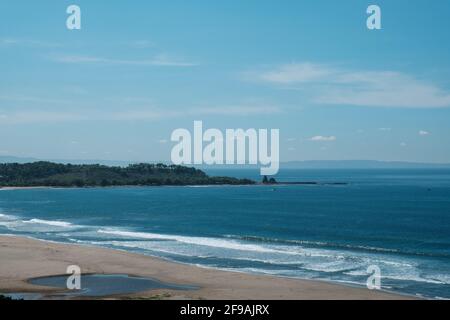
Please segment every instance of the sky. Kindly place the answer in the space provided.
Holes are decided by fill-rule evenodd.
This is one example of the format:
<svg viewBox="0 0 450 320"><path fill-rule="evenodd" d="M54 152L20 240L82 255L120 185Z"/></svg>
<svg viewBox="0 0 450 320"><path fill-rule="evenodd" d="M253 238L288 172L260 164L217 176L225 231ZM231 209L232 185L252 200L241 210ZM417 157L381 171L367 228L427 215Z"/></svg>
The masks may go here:
<svg viewBox="0 0 450 320"><path fill-rule="evenodd" d="M0 155L52 159L93 159L139 161L168 161L174 143L170 141L171 132L179 127L193 130L193 120L202 120L205 128L260 128L280 130L280 161L362 159L425 162L450 162L450 2L445 0L426 1L422 0L270 1L262 0L188 1L24 0L0 0ZM382 12L382 30L370 30L366 28L367 6L377 4ZM81 30L67 30L67 7L73 3L81 8Z"/></svg>

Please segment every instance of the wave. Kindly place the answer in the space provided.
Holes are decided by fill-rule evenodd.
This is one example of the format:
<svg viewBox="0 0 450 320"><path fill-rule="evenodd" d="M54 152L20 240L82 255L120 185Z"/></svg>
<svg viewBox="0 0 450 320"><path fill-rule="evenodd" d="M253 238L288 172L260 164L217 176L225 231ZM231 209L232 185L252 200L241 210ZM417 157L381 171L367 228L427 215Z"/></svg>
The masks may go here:
<svg viewBox="0 0 450 320"><path fill-rule="evenodd" d="M100 233L138 239L157 240L170 240L189 244L212 247L236 250L259 252L274 253L297 254L296 252L292 252L273 249L258 245L250 244L246 244L231 240L226 240L218 238L198 237L171 235L167 235L151 233L126 231L106 229L100 229L96 232Z"/></svg>
<svg viewBox="0 0 450 320"><path fill-rule="evenodd" d="M100 229L96 232L109 235L124 237L123 241L114 240L102 243L108 245L145 250L176 255L190 256L194 258L213 258L247 262L262 263L279 267L284 266L291 266L292 270L299 270L329 273L342 273L361 268L365 268L369 265L376 264L393 268L408 268L415 269L417 266L400 261L378 258L355 253L332 251L325 249L314 249L292 246L281 247L281 246L249 244L227 239L170 235L107 229ZM205 247L220 249L218 250L209 250ZM171 244L165 244L164 241L171 241ZM128 241L135 238L137 241ZM147 241L138 241L143 239Z"/></svg>
<svg viewBox="0 0 450 320"><path fill-rule="evenodd" d="M443 257L449 258L450 254L444 253L436 253L413 251L395 249L369 246L357 245L345 244L329 242L320 241L298 240L282 239L266 237L254 236L225 235L224 235L225 238L247 241L274 244L299 245L318 248L340 249L344 249L354 251L359 251L379 253L396 254L400 254L416 256Z"/></svg>
<svg viewBox="0 0 450 320"><path fill-rule="evenodd" d="M167 254L171 255L187 257L204 259L213 258L217 258L217 256L211 255L192 255L192 253L184 253L173 250L152 247L149 243L149 241L92 241L80 240L72 238L69 238L70 241L75 242L80 244L84 244L102 246L107 246L107 247L111 246L119 248L139 249L139 252L146 251L158 252Z"/></svg>
<svg viewBox="0 0 450 320"><path fill-rule="evenodd" d="M274 242L278 244L282 241L266 241L266 245L249 244L240 242L234 239L227 239L200 237L193 237L129 231L108 229L100 229L96 232L133 239L144 239L148 241L110 241L109 245L147 250L169 254L187 256L195 258L213 258L254 262L282 266L292 265L292 269L286 269L283 273L279 270L260 268L254 268L253 272L276 274L285 273L289 270L291 276L299 272L303 273L309 271L325 273L339 273L349 276L362 276L367 277L366 269L368 265L377 264L386 267L390 270L381 276L386 279L405 281L423 282L433 284L449 284L448 279L430 275L426 278L417 275L417 265L406 261L386 259L375 256L368 256L351 253L344 254L340 252L323 249L310 249L293 246L290 240L291 246L287 247L274 246ZM252 255L241 256L218 251L210 255L202 255L198 249L190 247L175 247L174 248L155 246L153 241L173 241L177 243L243 251L251 251ZM396 270L405 272L405 274L396 274ZM182 252L183 248L188 249L188 253ZM236 267L231 269L248 269ZM308 259L321 259L316 261ZM373 250L379 253L381 250ZM292 257L286 260L288 255ZM262 253L266 255L256 255ZM239 237L242 239L247 237Z"/></svg>
<svg viewBox="0 0 450 320"><path fill-rule="evenodd" d="M450 284L450 283L444 281L440 281L436 279L426 278L418 276L410 275L382 275L381 281L384 277L384 279L398 280L403 281L410 281L427 283L432 284L440 284L438 285L446 284Z"/></svg>
<svg viewBox="0 0 450 320"><path fill-rule="evenodd" d="M13 225L15 220L17 220L17 217L9 215L3 214L0 213L0 226L6 227L6 228L10 229L12 225Z"/></svg>
<svg viewBox="0 0 450 320"><path fill-rule="evenodd" d="M224 238L201 237L191 236L172 235L143 232L136 232L110 228L112 229L99 229L96 231L100 234L112 235L128 239L145 239L149 241L172 241L192 245L230 250L249 252L253 254L272 254L278 256L288 256L292 258L322 258L340 260L345 260L349 258L349 254L341 254L340 252L323 249L317 249L305 248L298 246L263 245L246 243L241 240L232 240ZM297 261L289 264L301 263L303 261Z"/></svg>
<svg viewBox="0 0 450 320"><path fill-rule="evenodd" d="M17 218L18 217L10 215L2 214L0 212L0 219L5 220L16 220Z"/></svg>
<svg viewBox="0 0 450 320"><path fill-rule="evenodd" d="M450 284L450 279L448 276L439 274L431 275L426 276L428 277L421 276L418 274L417 269L414 268L409 271L402 274L398 274L382 273L381 276L381 280L386 279L404 281L409 281L426 283L435 284L446 285ZM361 277L367 277L368 273L363 270L352 270L354 271L344 272L345 275Z"/></svg>
<svg viewBox="0 0 450 320"><path fill-rule="evenodd" d="M379 265L388 270L397 269L417 270L418 266L414 261L377 255L380 251L375 249L368 254L348 250L330 250L326 248L310 248L292 244L281 246L279 241L266 241L260 244L250 243L245 243L244 240L230 239L187 236L128 231L117 229L98 229L97 233L121 237L125 240L135 239L139 240L146 239L148 243L137 241L133 243L127 242L123 243L125 247L134 247L145 250L158 251L162 253L191 256L198 259L201 255L221 259L238 260L282 266L292 265L292 268L327 273L345 273L361 268L365 269L368 265ZM164 244L163 241L170 241L172 244ZM211 250L205 248L215 248L220 250ZM349 272L350 276L358 276ZM114 245L120 245L118 240ZM182 246L186 243L190 246ZM241 239L249 237L240 237Z"/></svg>
<svg viewBox="0 0 450 320"><path fill-rule="evenodd" d="M120 247L124 248L137 249L154 252L165 253L171 255L182 256L194 258L208 259L212 258L219 259L224 259L236 261L253 262L271 265L299 267L305 262L298 260L289 261L283 260L281 256L278 260L275 255L269 256L266 255L267 250L254 253L263 253L263 256L259 257L254 257L247 253L243 256L237 255L225 255L223 251L219 251L211 252L211 254L201 254L202 251L197 248L195 250L191 247L180 247L178 246L172 247L165 245L156 245L156 241L138 241L120 241L116 240L92 241L79 240L71 238L70 241L79 243L95 245ZM243 250L240 247L239 250ZM183 248L188 250L183 250ZM346 270L347 268L342 269Z"/></svg>
<svg viewBox="0 0 450 320"><path fill-rule="evenodd" d="M410 257L395 257L394 254L402 254L400 250L367 246L345 245L328 242L280 239L265 237L227 235L220 237L189 236L136 231L129 229L115 228L111 226L82 226L61 220L47 220L35 218L24 220L20 217L0 213L0 225L6 225L9 229L19 232L33 232L37 235L49 232L48 236L64 236L67 241L100 246L112 246L120 249L145 253L188 263L201 261L202 266L220 268L226 266L235 271L262 273L302 278L319 278L347 282L367 277L366 267L374 264L382 267L382 278L400 283L406 281L422 282L432 285L450 285L449 276L438 273L423 274L419 265ZM186 259L181 256L193 258Z"/></svg>
<svg viewBox="0 0 450 320"><path fill-rule="evenodd" d="M342 244L334 243L318 241L298 240L282 239L265 237L253 236L224 235L225 237L249 241L268 243L294 244L301 245L305 245L321 247L341 248L356 249L361 249L373 251L398 253L397 249L382 248L376 247Z"/></svg>
<svg viewBox="0 0 450 320"><path fill-rule="evenodd" d="M28 220L24 220L23 218L16 216L1 213L0 216L0 225L5 227L12 231L21 232L44 232L49 231L54 232L66 230L70 230L78 228L83 226L75 225L67 221L57 220L47 220L35 218Z"/></svg>
<svg viewBox="0 0 450 320"><path fill-rule="evenodd" d="M71 227L75 226L71 223L63 221L55 220L48 220L36 219L32 219L30 220L26 220L22 221L25 223L38 224L42 224L59 227Z"/></svg>

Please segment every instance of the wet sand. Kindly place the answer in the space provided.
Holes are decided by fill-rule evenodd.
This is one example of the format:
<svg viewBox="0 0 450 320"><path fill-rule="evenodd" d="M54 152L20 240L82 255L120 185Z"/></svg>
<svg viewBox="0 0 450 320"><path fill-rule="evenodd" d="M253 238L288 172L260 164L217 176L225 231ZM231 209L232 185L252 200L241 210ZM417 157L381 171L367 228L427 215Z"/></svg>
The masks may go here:
<svg viewBox="0 0 450 320"><path fill-rule="evenodd" d="M42 293L44 298L50 298L61 290L32 285L27 281L33 278L66 274L67 266L78 265L84 274L124 274L152 278L164 282L199 287L199 290L180 290L160 289L111 297L116 299L259 299L263 300L272 299L294 300L327 299L355 299L359 300L376 299L411 299L411 297L380 291L371 290L318 281L293 279L261 275L256 275L210 269L176 263L153 257L111 249L77 245L55 243L19 237L0 236L0 293Z"/></svg>

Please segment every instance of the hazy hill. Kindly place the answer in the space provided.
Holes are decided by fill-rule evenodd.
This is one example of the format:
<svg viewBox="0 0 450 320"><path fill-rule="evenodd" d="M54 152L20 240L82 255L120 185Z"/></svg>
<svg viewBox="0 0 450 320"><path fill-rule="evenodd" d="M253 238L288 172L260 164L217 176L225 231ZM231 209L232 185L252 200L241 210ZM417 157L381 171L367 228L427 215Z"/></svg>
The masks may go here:
<svg viewBox="0 0 450 320"><path fill-rule="evenodd" d="M394 161L360 160L309 160L305 161L298 161L282 162L279 169L415 169L450 168L450 163L422 163L416 162ZM0 163L16 163L23 164L41 161L45 161L62 164L84 165L82 164L91 165L98 164L108 166L117 166L124 167L137 162L129 161L112 160L72 159L40 159L28 157L0 156ZM234 165L204 166L195 166L196 168L201 169L259 169L260 165ZM161 162L167 165L171 165L167 162Z"/></svg>
<svg viewBox="0 0 450 320"><path fill-rule="evenodd" d="M281 164L281 168L312 169L325 169L329 168L336 169L415 169L438 168L450 168L450 164L424 163L393 161L358 160L334 160L330 161L324 160L313 160L311 161L299 161L285 162Z"/></svg>

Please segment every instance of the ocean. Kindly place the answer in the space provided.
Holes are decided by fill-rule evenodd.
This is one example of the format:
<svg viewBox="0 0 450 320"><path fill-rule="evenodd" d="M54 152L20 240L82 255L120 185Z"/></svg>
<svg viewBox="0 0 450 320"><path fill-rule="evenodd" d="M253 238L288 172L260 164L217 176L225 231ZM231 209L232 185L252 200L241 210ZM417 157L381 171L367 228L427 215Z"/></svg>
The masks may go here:
<svg viewBox="0 0 450 320"><path fill-rule="evenodd" d="M276 179L283 182L304 181L322 182L317 185L164 187L135 187L64 189L0 190L0 234L20 235L59 242L102 246L156 256L183 263L224 270L328 281L357 286L365 286L369 275L367 271L369 266L378 266L381 272L381 287L386 290L429 298L450 299L450 169L299 170L281 170ZM209 170L209 174L251 178L260 180L257 170ZM346 182L348 185L333 185L328 182Z"/></svg>

